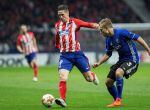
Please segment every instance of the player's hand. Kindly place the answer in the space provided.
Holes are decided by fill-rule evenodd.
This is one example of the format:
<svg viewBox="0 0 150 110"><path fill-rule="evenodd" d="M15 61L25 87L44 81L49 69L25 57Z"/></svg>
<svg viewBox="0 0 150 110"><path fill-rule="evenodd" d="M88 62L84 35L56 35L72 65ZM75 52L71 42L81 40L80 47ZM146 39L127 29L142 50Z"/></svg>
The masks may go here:
<svg viewBox="0 0 150 110"><path fill-rule="evenodd" d="M25 50L22 50L21 53L24 54L25 54Z"/></svg>
<svg viewBox="0 0 150 110"><path fill-rule="evenodd" d="M97 23L93 23L93 27L96 29L99 29L99 24Z"/></svg>
<svg viewBox="0 0 150 110"><path fill-rule="evenodd" d="M91 66L94 68L98 67L100 64L99 63L95 63Z"/></svg>

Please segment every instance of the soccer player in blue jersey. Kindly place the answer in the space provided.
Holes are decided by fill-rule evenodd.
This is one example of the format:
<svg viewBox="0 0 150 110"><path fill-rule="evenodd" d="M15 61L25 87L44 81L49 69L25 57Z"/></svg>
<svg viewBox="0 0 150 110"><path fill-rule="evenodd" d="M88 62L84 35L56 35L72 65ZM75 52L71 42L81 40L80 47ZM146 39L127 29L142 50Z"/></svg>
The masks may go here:
<svg viewBox="0 0 150 110"><path fill-rule="evenodd" d="M113 51L115 50L118 52L119 56L119 61L110 68L110 71L107 77L106 84L108 90L111 96L112 95L114 99L114 100L112 104L106 106L111 107L121 106L122 102L123 81L123 77L125 77L127 79L137 71L139 63L139 58L136 46L133 41L136 41L144 47L150 56L150 49L148 45L140 36L125 29L117 28L113 28L111 20L107 18L104 19L102 19L99 23L100 27L99 27L101 32L104 37L106 37L106 54L96 63L92 66L95 68L107 61L111 56ZM114 82L116 82L116 85L114 85Z"/></svg>

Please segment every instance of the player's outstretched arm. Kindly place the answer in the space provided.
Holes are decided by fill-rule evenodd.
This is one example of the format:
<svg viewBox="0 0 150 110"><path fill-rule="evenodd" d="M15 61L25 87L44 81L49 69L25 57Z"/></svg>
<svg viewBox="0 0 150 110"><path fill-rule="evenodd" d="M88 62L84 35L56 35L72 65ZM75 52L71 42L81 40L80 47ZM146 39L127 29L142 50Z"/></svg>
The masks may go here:
<svg viewBox="0 0 150 110"><path fill-rule="evenodd" d="M97 29L99 29L99 24L98 23L94 23L86 22L85 21L74 18L75 23L78 25L78 28L83 27Z"/></svg>
<svg viewBox="0 0 150 110"><path fill-rule="evenodd" d="M149 55L150 57L150 48L146 42L141 38L143 37L139 37L137 40L137 42L143 46L145 48Z"/></svg>
<svg viewBox="0 0 150 110"><path fill-rule="evenodd" d="M107 61L110 57L110 55L109 57L106 53L98 62L93 64L92 67L95 68Z"/></svg>

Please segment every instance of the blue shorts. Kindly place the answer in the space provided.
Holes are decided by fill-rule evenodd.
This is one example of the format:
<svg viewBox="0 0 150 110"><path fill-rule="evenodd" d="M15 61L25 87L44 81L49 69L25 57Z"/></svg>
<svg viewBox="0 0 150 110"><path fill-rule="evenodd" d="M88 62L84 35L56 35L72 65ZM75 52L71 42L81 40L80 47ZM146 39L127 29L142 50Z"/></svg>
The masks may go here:
<svg viewBox="0 0 150 110"><path fill-rule="evenodd" d="M59 66L58 69L65 69L69 71L71 71L74 65L79 69L81 73L82 73L86 72L90 70L90 67L88 59L84 54L82 51L77 51L79 52L62 52L60 56L59 62Z"/></svg>
<svg viewBox="0 0 150 110"><path fill-rule="evenodd" d="M36 58L36 53L34 51L33 53L29 53L31 54L25 56L26 59L28 63L31 63L32 60Z"/></svg>

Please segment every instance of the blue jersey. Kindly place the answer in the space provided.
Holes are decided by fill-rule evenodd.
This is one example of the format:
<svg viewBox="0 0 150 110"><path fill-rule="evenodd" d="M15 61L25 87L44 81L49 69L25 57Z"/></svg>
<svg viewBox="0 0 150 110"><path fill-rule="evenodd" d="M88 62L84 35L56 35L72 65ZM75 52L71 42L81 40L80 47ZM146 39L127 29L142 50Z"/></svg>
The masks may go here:
<svg viewBox="0 0 150 110"><path fill-rule="evenodd" d="M110 56L112 55L112 51L115 50L118 52L119 56L119 61L132 61L136 63L139 63L139 58L135 43L134 44L133 40L137 40L140 36L131 32L127 31L129 30L116 28L115 30L114 28L114 35L110 37L108 35L106 38L106 54Z"/></svg>

